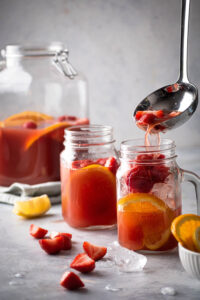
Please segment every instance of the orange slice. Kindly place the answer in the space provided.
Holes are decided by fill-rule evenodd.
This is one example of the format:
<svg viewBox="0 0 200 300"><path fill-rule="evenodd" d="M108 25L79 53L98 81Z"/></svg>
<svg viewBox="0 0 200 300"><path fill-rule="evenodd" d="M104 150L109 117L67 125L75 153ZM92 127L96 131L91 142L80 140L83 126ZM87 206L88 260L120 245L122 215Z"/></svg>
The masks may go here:
<svg viewBox="0 0 200 300"><path fill-rule="evenodd" d="M193 234L193 240L195 247L198 252L200 252L200 226L198 227L197 227Z"/></svg>
<svg viewBox="0 0 200 300"><path fill-rule="evenodd" d="M171 226L171 230L174 236L177 240L179 242L184 246L190 250L195 251L195 245L193 239L193 235L195 231L200 225L200 216L199 216L192 214L186 214L178 216L174 219Z"/></svg>
<svg viewBox="0 0 200 300"><path fill-rule="evenodd" d="M153 195L146 193L132 193L118 201L118 210L124 212L122 213L127 214L127 218L129 218L129 222L134 219L135 222L138 222L138 225L142 227L143 232L144 246L150 250L156 250L162 247L168 240L170 236L170 225L174 214L172 210L167 206L165 202Z"/></svg>
<svg viewBox="0 0 200 300"><path fill-rule="evenodd" d="M53 117L39 112L31 111L26 111L16 114L13 115L4 120L5 124L7 122L16 121L20 121L20 120L24 121L31 120L37 122L48 120L52 120L53 118Z"/></svg>
<svg viewBox="0 0 200 300"><path fill-rule="evenodd" d="M26 142L25 146L25 150L29 149L32 145L35 142L40 138L59 129L68 127L70 125L66 122L59 122L42 129L35 130L35 133L31 135L27 141Z"/></svg>

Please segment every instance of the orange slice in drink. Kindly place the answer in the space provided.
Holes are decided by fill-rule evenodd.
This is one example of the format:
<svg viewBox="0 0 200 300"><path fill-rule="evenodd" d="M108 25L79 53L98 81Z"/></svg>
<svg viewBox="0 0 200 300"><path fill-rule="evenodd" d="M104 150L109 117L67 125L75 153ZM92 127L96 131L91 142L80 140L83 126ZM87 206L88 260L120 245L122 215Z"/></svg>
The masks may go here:
<svg viewBox="0 0 200 300"><path fill-rule="evenodd" d="M179 242L188 249L194 251L195 251L195 244L193 238L194 233L198 226L199 228L200 224L200 216L199 216L192 214L184 214L179 216L174 219L171 226L171 230L174 236L177 240Z"/></svg>
<svg viewBox="0 0 200 300"><path fill-rule="evenodd" d="M45 128L36 130L35 131L26 142L25 146L25 150L29 149L32 145L35 142L40 138L48 134L52 133L57 130L60 129L68 127L70 125L66 122L59 122L54 124L53 124Z"/></svg>
<svg viewBox="0 0 200 300"><path fill-rule="evenodd" d="M7 122L18 121L22 120L23 121L31 120L32 121L39 122L47 120L52 120L53 118L53 117L39 112L31 111L26 111L15 114L11 116L4 120L5 124Z"/></svg>
<svg viewBox="0 0 200 300"><path fill-rule="evenodd" d="M121 211L125 214L127 213L127 217L132 216L132 220L134 217L134 222L138 222L138 225L141 226L143 232L144 246L150 250L156 250L162 247L168 240L170 236L170 225L174 214L172 210L167 206L165 202L153 195L146 193L132 193L118 201L118 210Z"/></svg>

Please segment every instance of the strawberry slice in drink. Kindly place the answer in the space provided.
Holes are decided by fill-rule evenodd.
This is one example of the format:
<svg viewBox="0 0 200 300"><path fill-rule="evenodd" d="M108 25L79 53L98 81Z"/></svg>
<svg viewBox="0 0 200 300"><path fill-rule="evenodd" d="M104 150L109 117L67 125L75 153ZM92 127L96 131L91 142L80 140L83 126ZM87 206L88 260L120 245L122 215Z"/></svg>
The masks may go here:
<svg viewBox="0 0 200 300"><path fill-rule="evenodd" d="M30 235L37 239L41 239L42 238L47 234L48 230L44 229L33 224L31 224L29 230Z"/></svg>
<svg viewBox="0 0 200 300"><path fill-rule="evenodd" d="M83 244L83 248L85 252L86 252L89 257L96 261L102 258L106 255L107 251L107 248L106 247L102 247L94 245L86 241Z"/></svg>
<svg viewBox="0 0 200 300"><path fill-rule="evenodd" d="M78 275L77 275L73 272L66 271L62 276L60 281L60 285L67 289L72 290L74 290L79 288L84 287L84 283L81 280Z"/></svg>
<svg viewBox="0 0 200 300"><path fill-rule="evenodd" d="M70 265L70 267L75 269L83 273L88 273L92 271L95 267L95 261L89 257L86 253L81 253L76 256Z"/></svg>

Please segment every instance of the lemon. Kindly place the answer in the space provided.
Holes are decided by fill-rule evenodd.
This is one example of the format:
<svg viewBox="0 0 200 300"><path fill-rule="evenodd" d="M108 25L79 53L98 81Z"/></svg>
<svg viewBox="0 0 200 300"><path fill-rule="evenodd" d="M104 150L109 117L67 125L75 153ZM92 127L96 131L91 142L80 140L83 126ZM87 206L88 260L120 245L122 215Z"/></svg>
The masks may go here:
<svg viewBox="0 0 200 300"><path fill-rule="evenodd" d="M50 209L51 205L49 197L47 195L43 195L41 196L32 198L28 200L22 201L17 201L14 206L13 212L17 215L21 216L25 218L32 218L40 216L44 214Z"/></svg>

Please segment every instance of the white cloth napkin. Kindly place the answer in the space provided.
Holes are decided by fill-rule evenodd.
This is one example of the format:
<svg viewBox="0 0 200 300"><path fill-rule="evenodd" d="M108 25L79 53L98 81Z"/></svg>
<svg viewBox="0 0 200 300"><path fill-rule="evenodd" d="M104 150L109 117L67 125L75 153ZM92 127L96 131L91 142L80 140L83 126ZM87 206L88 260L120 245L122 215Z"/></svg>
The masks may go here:
<svg viewBox="0 0 200 300"><path fill-rule="evenodd" d="M6 203L12 205L17 201L23 201L30 198L43 195L45 194L49 196L51 203L52 204L56 204L61 202L61 187L60 182L49 182L40 184L32 185L18 183L15 183L8 187L0 187L0 202L2 203Z"/></svg>

